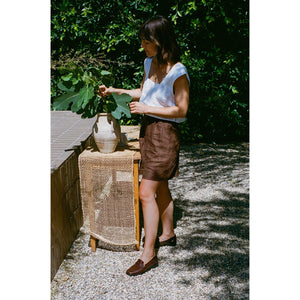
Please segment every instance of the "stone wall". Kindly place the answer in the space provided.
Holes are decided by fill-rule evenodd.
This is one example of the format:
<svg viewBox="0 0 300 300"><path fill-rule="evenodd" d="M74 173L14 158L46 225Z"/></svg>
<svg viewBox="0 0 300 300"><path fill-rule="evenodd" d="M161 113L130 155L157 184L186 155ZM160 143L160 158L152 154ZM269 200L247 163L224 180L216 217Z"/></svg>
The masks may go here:
<svg viewBox="0 0 300 300"><path fill-rule="evenodd" d="M51 280L52 280L75 239L79 230L83 223L83 217L81 203L78 162L78 157L83 150L93 142L91 134L91 128L96 119L81 119L80 116L70 112L59 112L53 111L51 114L51 204Z"/></svg>
<svg viewBox="0 0 300 300"><path fill-rule="evenodd" d="M82 225L82 214L80 194L80 189L78 167L78 155L74 152L60 167L51 174L51 281L54 276L70 247L75 239L79 229Z"/></svg>

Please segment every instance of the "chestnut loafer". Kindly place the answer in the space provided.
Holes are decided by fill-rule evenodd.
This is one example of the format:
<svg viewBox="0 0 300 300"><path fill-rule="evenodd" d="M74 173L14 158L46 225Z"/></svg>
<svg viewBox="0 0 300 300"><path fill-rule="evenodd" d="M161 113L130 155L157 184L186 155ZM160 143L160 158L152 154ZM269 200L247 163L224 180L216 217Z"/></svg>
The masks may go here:
<svg viewBox="0 0 300 300"><path fill-rule="evenodd" d="M145 266L144 262L142 260L138 259L137 262L126 271L126 274L130 276L133 276L142 274L147 271L158 266L158 261L157 256L154 256Z"/></svg>
<svg viewBox="0 0 300 300"><path fill-rule="evenodd" d="M165 246L176 246L177 241L176 239L176 235L173 236L173 237L165 241L163 241L159 242L159 245L160 247Z"/></svg>

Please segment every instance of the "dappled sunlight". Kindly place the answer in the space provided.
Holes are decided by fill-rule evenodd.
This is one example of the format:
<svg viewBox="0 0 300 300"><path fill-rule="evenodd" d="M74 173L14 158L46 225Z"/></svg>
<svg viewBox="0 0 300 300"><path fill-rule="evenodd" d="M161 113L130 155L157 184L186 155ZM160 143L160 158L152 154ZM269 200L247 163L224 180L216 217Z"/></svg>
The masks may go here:
<svg viewBox="0 0 300 300"><path fill-rule="evenodd" d="M178 246L170 250L172 254L172 261L179 273L183 269L188 269L188 273L184 274L179 282L183 285L196 285L203 281L217 287L215 296L227 298L233 297L246 298L249 292L248 282L249 278L249 177L248 144L229 145L204 145L186 146L181 150L189 154L182 155L181 166L181 175L171 188L175 203L182 211L182 217L177 222L178 227L182 228L182 235L179 234ZM200 276L194 276L193 272L198 268L203 269Z"/></svg>

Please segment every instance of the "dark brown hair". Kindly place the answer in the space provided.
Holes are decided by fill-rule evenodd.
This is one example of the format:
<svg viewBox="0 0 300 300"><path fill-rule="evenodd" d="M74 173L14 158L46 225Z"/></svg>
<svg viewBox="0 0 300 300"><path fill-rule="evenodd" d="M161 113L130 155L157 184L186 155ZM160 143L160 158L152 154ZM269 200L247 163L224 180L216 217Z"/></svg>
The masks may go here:
<svg viewBox="0 0 300 300"><path fill-rule="evenodd" d="M154 43L157 47L157 60L159 64L166 64L169 60L174 64L180 60L180 51L178 46L173 28L171 22L166 19L165 17L161 16L157 16L150 19L143 24L139 31L139 35L140 39L148 40Z"/></svg>

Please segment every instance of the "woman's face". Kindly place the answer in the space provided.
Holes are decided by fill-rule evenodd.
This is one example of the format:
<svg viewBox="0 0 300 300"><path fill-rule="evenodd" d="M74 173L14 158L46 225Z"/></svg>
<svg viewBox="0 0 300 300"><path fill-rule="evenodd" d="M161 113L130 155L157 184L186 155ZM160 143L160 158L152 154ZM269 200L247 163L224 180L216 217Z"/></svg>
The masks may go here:
<svg viewBox="0 0 300 300"><path fill-rule="evenodd" d="M144 50L147 56L148 57L152 57L156 55L157 51L157 46L152 42L144 39L142 40L141 41L141 46Z"/></svg>

